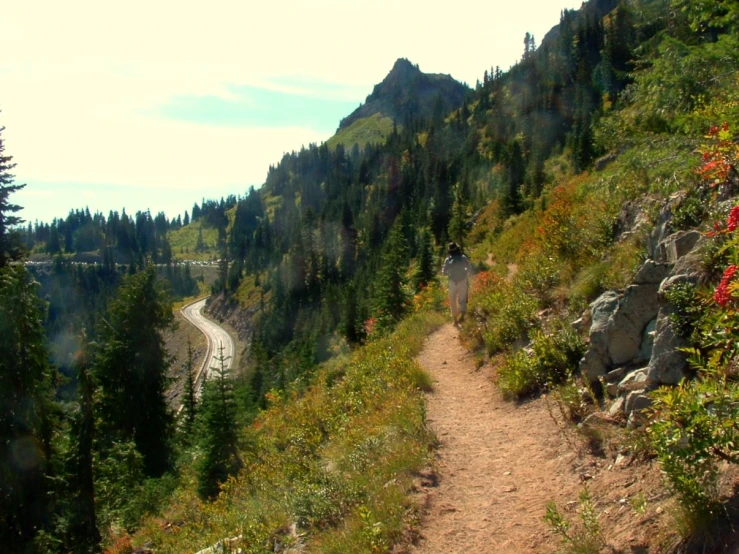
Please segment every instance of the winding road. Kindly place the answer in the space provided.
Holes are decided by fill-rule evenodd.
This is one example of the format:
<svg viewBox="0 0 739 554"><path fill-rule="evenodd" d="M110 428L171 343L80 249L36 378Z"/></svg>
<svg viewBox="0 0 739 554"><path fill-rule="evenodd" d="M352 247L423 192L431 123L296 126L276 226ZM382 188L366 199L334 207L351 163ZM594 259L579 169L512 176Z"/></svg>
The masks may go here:
<svg viewBox="0 0 739 554"><path fill-rule="evenodd" d="M182 315L206 336L208 344L207 352L201 367L197 370L195 380L195 387L199 396L203 381L211 376L213 367L220 368L220 348L223 348L222 353L224 360L224 367L227 369L231 367L233 360L235 349L234 341L227 331L214 322L203 315L203 309L208 298L204 298L182 308Z"/></svg>

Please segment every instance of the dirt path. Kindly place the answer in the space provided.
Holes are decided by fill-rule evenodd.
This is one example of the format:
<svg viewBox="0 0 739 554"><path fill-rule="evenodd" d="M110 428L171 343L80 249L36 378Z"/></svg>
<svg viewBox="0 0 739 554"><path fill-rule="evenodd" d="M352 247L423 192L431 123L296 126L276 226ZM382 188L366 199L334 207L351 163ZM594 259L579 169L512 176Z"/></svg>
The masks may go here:
<svg viewBox="0 0 739 554"><path fill-rule="evenodd" d="M419 361L435 380L435 391L428 396L428 420L440 442L436 463L439 487L427 489L427 509L421 529L421 540L410 552L427 554L552 552L559 544L559 538L554 536L543 521L546 503L554 499L561 506L575 498L582 487L582 460L567 446L547 410L544 401L540 400L517 406L502 399L491 381L489 370L476 371L469 355L459 343L457 330L450 323L428 338Z"/></svg>

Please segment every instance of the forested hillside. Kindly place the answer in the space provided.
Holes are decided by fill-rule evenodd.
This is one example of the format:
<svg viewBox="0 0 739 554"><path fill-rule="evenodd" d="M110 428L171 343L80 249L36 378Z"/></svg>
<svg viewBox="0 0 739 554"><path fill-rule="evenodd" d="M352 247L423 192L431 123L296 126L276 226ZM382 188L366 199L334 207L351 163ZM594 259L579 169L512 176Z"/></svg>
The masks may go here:
<svg viewBox="0 0 739 554"><path fill-rule="evenodd" d="M667 381L654 380L639 392L654 409L654 422L619 451L662 463L669 492L691 517L678 547L689 548L729 504L718 485L718 462L736 463L735 306L737 164L739 155L734 133L739 125L739 9L729 0L591 0L575 11L563 11L558 25L539 43L527 33L520 61L506 72L492 65L472 90L446 76L425 74L401 58L359 109L342 121L334 139L289 153L269 169L264 186L218 200L203 200L182 217L74 212L49 224L22 225L11 195L18 190L0 144L0 364L4 385L1 399L0 542L12 552L70 552L195 551L225 538L244 551L387 552L416 525L417 508L406 502L414 477L428 462L432 439L425 424L422 390L431 388L427 377L413 361L427 332L440 324L444 287L436 275L449 240L465 247L477 268L463 339L482 364L495 364L500 389L513 400L550 391L573 424L610 405L625 391L605 379L615 367L578 371L598 309L588 307L604 293L627 289L646 260L654 258L670 231L712 232L702 245L702 267L666 296L690 359L683 374L694 382L648 396ZM211 304L234 319L248 314L240 368L208 384L200 402L189 405L179 425L162 399L172 367L160 336L171 321L171 299L193 296L199 290L189 267L175 260L211 259L218 266ZM53 260L53 265L24 269L20 263L27 256ZM556 531L568 531L556 509L548 515ZM632 428L647 423L632 411L627 414Z"/></svg>

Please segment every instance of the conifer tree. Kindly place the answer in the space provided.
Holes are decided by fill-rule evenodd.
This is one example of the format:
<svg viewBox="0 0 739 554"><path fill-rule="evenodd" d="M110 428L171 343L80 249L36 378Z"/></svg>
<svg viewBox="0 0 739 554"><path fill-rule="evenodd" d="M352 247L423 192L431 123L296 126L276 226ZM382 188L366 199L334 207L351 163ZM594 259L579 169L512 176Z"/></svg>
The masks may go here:
<svg viewBox="0 0 739 554"><path fill-rule="evenodd" d="M173 318L170 300L157 280L155 267L150 265L142 271L126 277L117 293L99 330L99 348L96 356L94 371L100 387L99 405L103 436L110 442L118 440L133 440L144 459L146 474L157 477L170 468L170 440L173 430L173 418L167 406L164 394L168 383L167 372L171 363L161 333L170 325Z"/></svg>
<svg viewBox="0 0 739 554"><path fill-rule="evenodd" d="M424 228L419 232L418 247L417 268L414 277L414 283L416 290L420 290L420 288L429 284L434 281L436 274L436 268L434 264L433 239L431 234L428 228Z"/></svg>
<svg viewBox="0 0 739 554"><path fill-rule="evenodd" d="M93 553L100 551L101 536L97 524L97 516L95 506L95 494L93 476L93 443L95 435L95 420L93 400L94 386L86 354L80 351L75 361L78 386L79 410L72 422L72 452L67 461L68 485L71 495L71 508L68 515L69 521L67 542L80 552Z"/></svg>
<svg viewBox="0 0 739 554"><path fill-rule="evenodd" d="M205 452L198 468L198 491L201 497L211 499L217 496L220 485L226 481L228 477L237 473L242 464L237 448L236 417L236 407L232 382L229 378L229 371L224 363L229 359L223 356L223 345L219 349L219 356L214 358L219 366L210 368L214 374L214 378L205 382L200 411L203 423L202 447Z"/></svg>
<svg viewBox="0 0 739 554"><path fill-rule="evenodd" d="M42 322L45 317L46 305L37 294L37 284L22 265L0 268L0 384L0 490L0 544L13 551L28 543L48 520L48 504L46 472L51 453L51 441L54 407L52 373L48 363L48 355Z"/></svg>
<svg viewBox="0 0 739 554"><path fill-rule="evenodd" d="M382 259L381 268L378 275L375 296L375 302L378 324L379 328L386 328L391 326L402 318L406 311L409 299L405 289L407 281L406 273L408 265L407 255L408 247L399 219L392 226L385 244Z"/></svg>
<svg viewBox="0 0 739 554"><path fill-rule="evenodd" d="M23 208L10 202L9 195L24 188L26 184L20 185L14 184L14 176L9 172L17 165L12 162L12 156L3 155L5 149L4 140L2 136L5 127L0 127L0 268L6 266L9 261L20 258L20 241L11 235L11 227L23 222L22 218L12 215Z"/></svg>

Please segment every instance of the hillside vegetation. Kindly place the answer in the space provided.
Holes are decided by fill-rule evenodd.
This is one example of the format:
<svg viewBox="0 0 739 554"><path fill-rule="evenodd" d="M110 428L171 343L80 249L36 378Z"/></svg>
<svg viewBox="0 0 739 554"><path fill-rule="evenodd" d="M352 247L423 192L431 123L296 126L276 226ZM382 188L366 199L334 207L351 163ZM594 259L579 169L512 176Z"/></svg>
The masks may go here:
<svg viewBox="0 0 739 554"><path fill-rule="evenodd" d="M414 475L429 463L434 438L426 428L422 392L431 383L413 360L428 332L442 322L444 289L436 274L449 240L463 244L478 268L462 336L481 364L494 364L499 387L512 402L548 393L589 444L601 444L619 434L617 452L634 462L658 460L680 521L669 540L648 547L679 552L718 549L733 517L733 490L720 479L738 459L736 359L739 289L734 279L739 260L737 189L739 106L739 10L734 2L718 0L592 0L576 11L564 10L558 26L539 44L527 34L522 60L507 72L492 67L472 91L415 111L450 85L401 60L370 97L377 105L392 105L404 115L382 140L348 145L349 130L363 119L345 121L343 138L289 153L269 171L264 187L220 201L204 201L187 225L141 217L76 217L25 231L28 247L40 236L50 253L86 251L88 238L106 253L107 265L75 272L75 291L91 285L85 319L67 328L67 363L75 372L75 389L60 409L50 396L54 381L40 324L42 304L31 300L12 312L39 349L30 360L3 342L0 360L19 359L32 368L41 410L24 430L4 429L10 441L26 435L44 445L33 473L59 476L17 489L21 498L62 498L26 509L36 527L10 517L0 537L18 551L133 551L134 546L164 552L196 551L222 540L244 551L389 552L417 522L418 508L407 501ZM167 298L146 267L146 258L170 260L198 240L202 228L203 242L220 261L212 291L221 307L250 315L239 374L213 380L188 425L175 428L165 410L158 414L161 437L130 429L114 406L135 410L130 400L116 396L110 369L137 348L121 339L142 331L132 324L137 310L152 309L160 326L166 322ZM582 365L597 345L597 319L609 297L614 305L635 289L637 272L661 264L666 276L686 276L663 288L661 277L646 281L686 365L672 385L663 375L614 362L597 372ZM543 515L575 552L598 552L603 542L589 542L594 514L587 500L583 532L574 533L555 505ZM659 253L669 235L696 230L686 273L671 275ZM0 299L10 307L14 298L31 298L34 285L16 268L1 268ZM398 104L385 96L405 78L424 82L424 93ZM50 279L52 323L69 310L60 282ZM159 379L167 364L155 340L148 351ZM127 278L112 263L112 250L130 260ZM633 382L609 381L620 370L633 372ZM80 466L87 472L82 486L74 475ZM48 345L59 346L59 336L49 331ZM63 279L61 256L53 270ZM28 484L13 473L2 478ZM151 457L159 448L168 459Z"/></svg>

